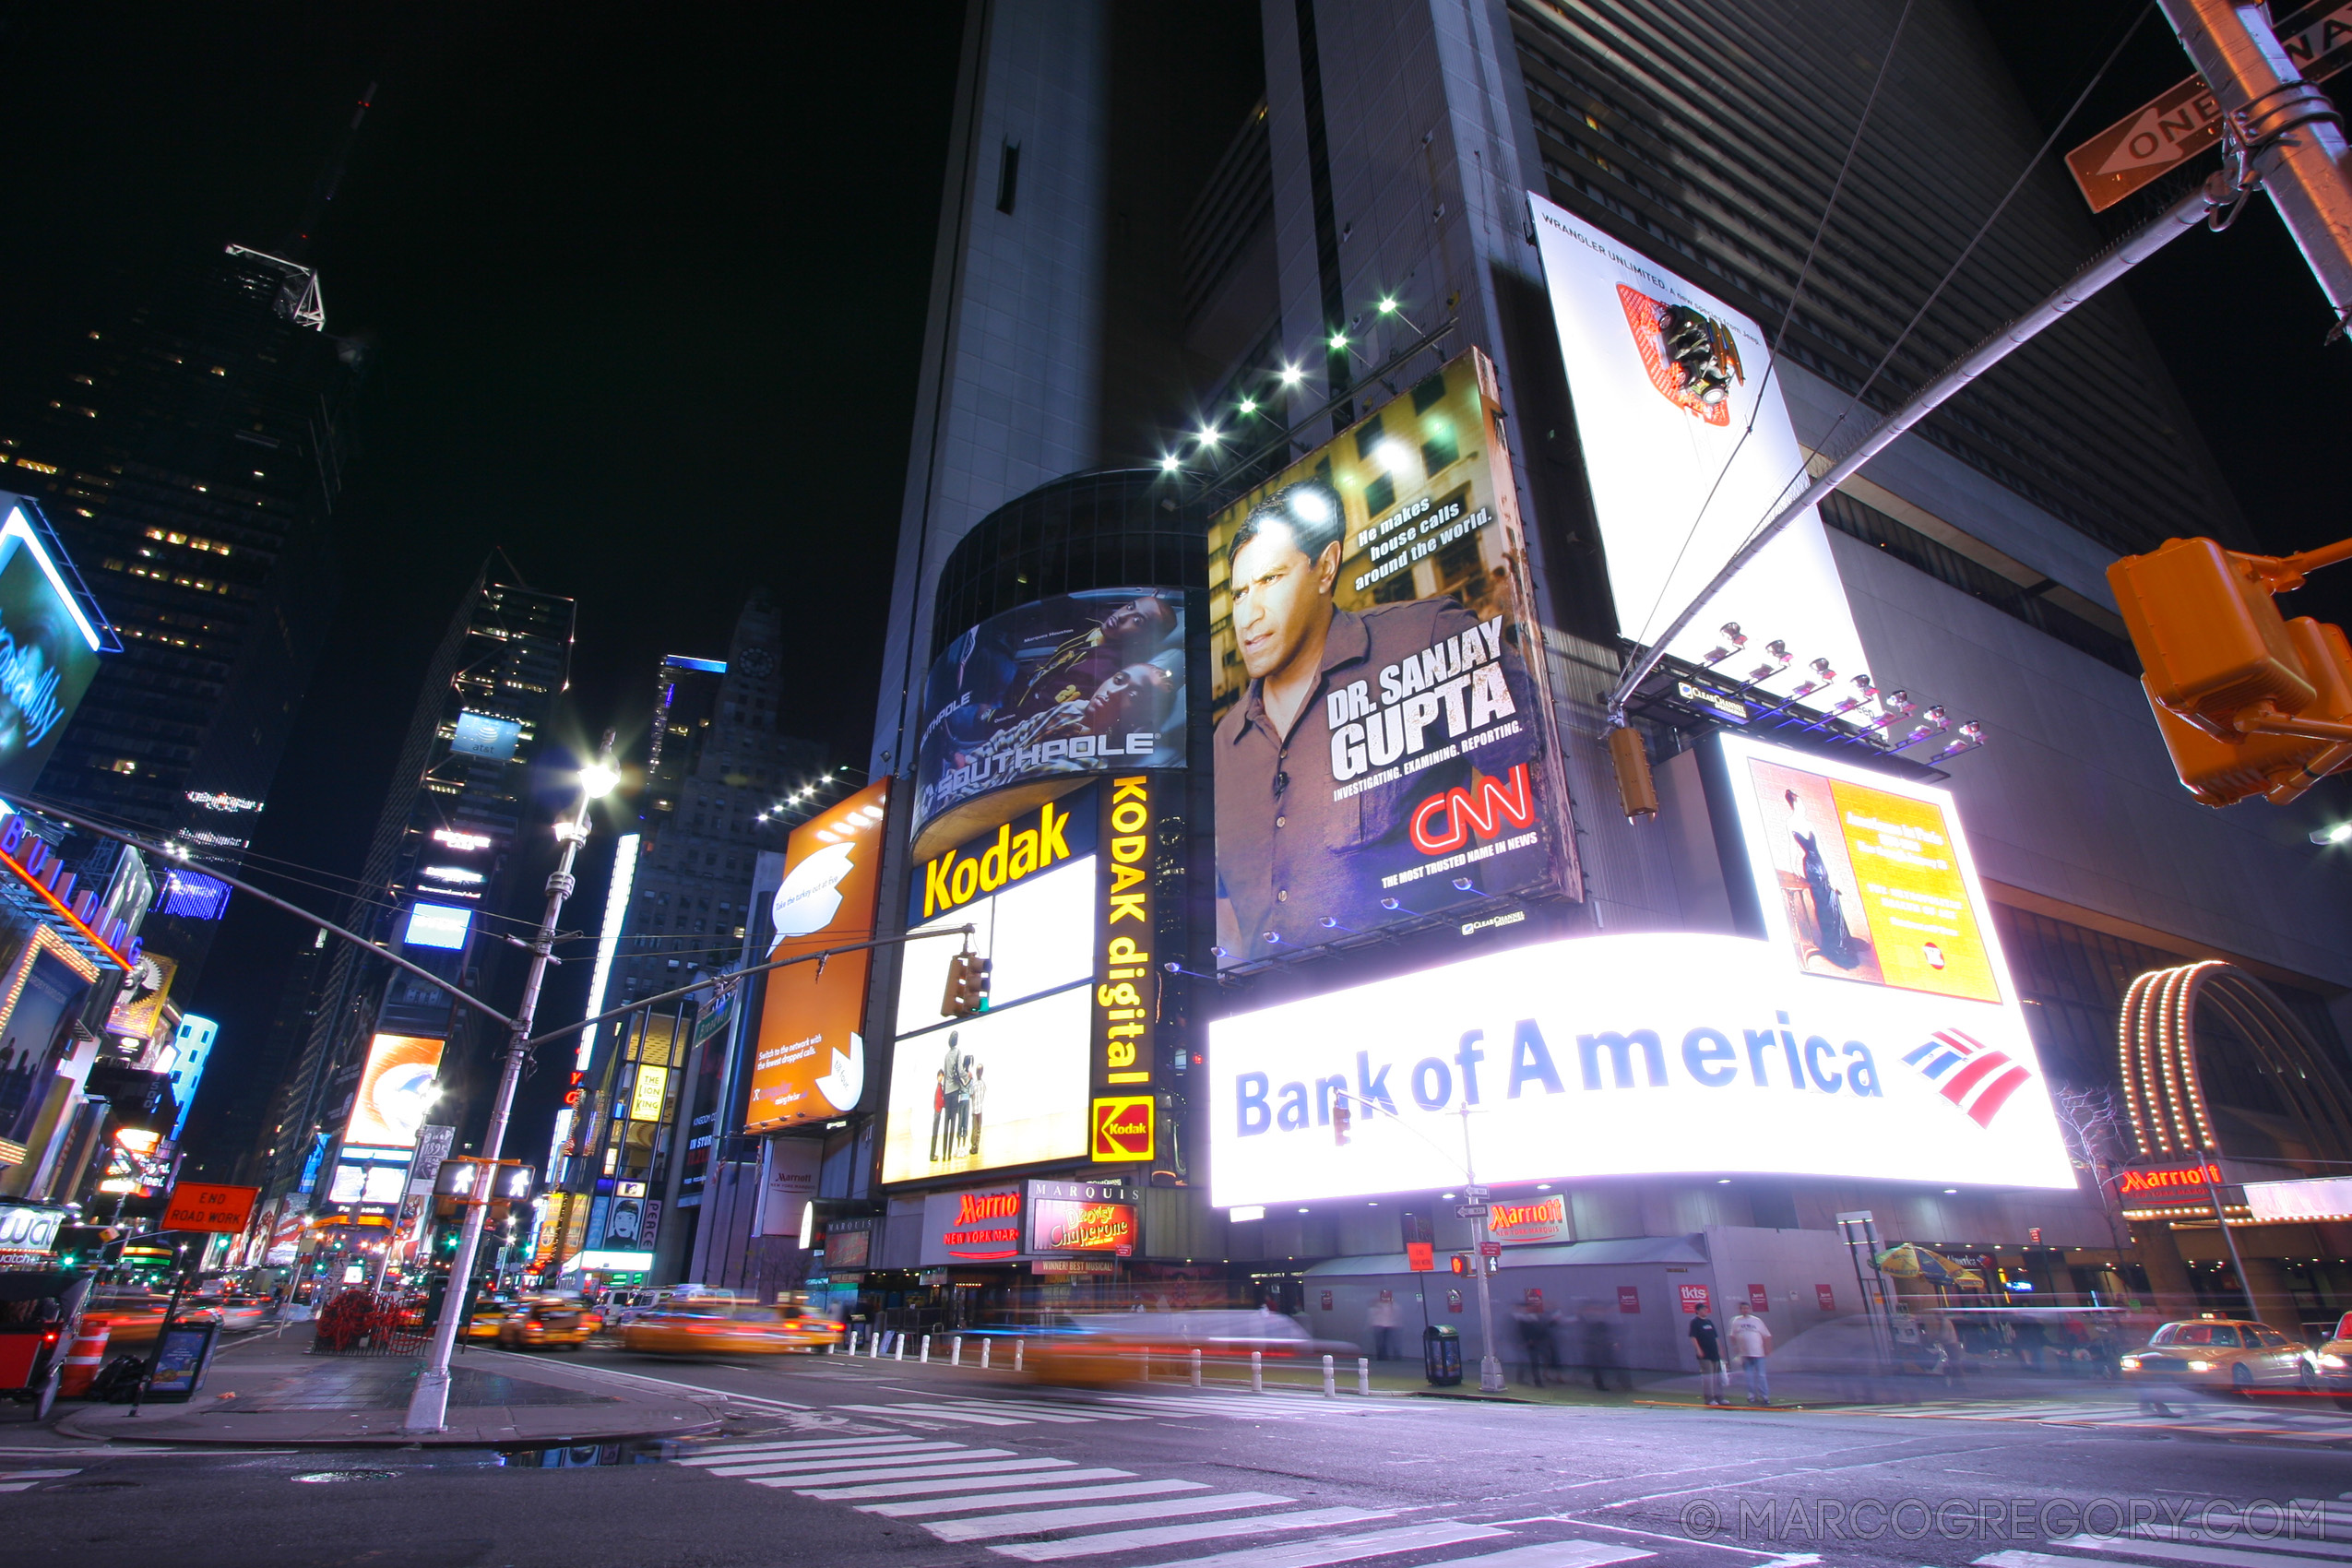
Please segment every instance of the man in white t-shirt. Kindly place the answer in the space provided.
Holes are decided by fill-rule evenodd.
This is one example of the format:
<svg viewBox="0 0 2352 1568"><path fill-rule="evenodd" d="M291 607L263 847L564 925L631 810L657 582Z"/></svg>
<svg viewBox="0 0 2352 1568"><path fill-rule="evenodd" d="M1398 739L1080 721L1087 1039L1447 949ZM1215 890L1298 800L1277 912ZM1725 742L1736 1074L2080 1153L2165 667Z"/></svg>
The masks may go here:
<svg viewBox="0 0 2352 1568"><path fill-rule="evenodd" d="M1729 1322L1725 1336L1729 1356L1744 1368L1750 1404L1757 1406L1771 1405L1765 1362L1772 1336L1768 1324L1752 1310L1743 1310Z"/></svg>

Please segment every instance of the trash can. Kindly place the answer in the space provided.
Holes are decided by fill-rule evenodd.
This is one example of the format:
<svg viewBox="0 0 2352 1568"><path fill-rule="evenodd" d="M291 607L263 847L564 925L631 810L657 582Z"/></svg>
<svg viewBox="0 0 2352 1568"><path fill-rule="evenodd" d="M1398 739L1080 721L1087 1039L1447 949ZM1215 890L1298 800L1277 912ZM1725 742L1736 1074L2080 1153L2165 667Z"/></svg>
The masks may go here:
<svg viewBox="0 0 2352 1568"><path fill-rule="evenodd" d="M1425 1379L1433 1386L1457 1386L1462 1381L1463 1356L1459 1332L1451 1325L1431 1325L1425 1328L1423 1337Z"/></svg>

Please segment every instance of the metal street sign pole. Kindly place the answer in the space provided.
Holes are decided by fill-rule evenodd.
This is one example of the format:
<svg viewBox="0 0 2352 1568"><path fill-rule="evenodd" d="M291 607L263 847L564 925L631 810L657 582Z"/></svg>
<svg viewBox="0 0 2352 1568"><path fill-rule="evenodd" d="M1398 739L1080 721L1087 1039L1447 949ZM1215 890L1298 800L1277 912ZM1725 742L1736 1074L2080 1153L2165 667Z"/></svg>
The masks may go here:
<svg viewBox="0 0 2352 1568"><path fill-rule="evenodd" d="M2084 141L2066 155L2066 164L2094 213L2103 211L2222 141L2224 112L2204 78L2192 75ZM2329 8L2306 10L2275 30L2280 49L2307 82L2321 82L2352 65L2352 0Z"/></svg>
<svg viewBox="0 0 2352 1568"><path fill-rule="evenodd" d="M1477 1218L1478 1259L1476 1275L1483 1348L1480 1369L1480 1392L1498 1395L1506 1391L1503 1364L1496 1349L1487 1247L1490 1239L1488 1216L1485 1204L1486 1191L1479 1185L1471 1148L1469 1123L1470 1106L1466 1102L1461 1109L1465 1155L1466 1195L1474 1199L1481 1211Z"/></svg>
<svg viewBox="0 0 2352 1568"><path fill-rule="evenodd" d="M2249 152L2251 175L2267 192L2335 314L2339 334L2352 311L2352 177L2347 177L2347 158L2352 158L2339 113L2324 93L2301 77L2287 52L2270 30L2248 25L2263 12L2225 0L2159 0L2162 9L2225 115L2230 116Z"/></svg>

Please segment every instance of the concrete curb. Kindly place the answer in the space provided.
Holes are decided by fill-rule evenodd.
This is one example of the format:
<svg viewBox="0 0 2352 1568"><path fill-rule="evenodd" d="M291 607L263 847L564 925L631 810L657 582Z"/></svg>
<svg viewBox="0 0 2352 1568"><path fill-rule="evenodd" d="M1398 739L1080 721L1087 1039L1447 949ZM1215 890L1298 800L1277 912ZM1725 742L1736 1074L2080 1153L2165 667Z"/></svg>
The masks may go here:
<svg viewBox="0 0 2352 1568"><path fill-rule="evenodd" d="M401 1431L402 1410L297 1411L241 1414L205 1409L170 1412L171 1407L148 1406L134 1420L126 1405L82 1408L54 1424L58 1435L91 1441L249 1446L344 1447L548 1447L676 1437L718 1431L723 1424L719 1415L697 1403L646 1403L606 1413L568 1407L495 1407L451 1408L445 1431L422 1436Z"/></svg>

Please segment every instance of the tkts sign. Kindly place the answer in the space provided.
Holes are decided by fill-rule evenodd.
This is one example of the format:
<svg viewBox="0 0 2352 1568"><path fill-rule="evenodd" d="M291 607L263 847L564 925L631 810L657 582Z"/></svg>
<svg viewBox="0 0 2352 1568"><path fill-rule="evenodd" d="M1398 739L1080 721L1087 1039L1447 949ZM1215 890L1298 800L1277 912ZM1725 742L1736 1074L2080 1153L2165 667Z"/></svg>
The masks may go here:
<svg viewBox="0 0 2352 1568"><path fill-rule="evenodd" d="M1097 1161L1148 1161L1156 1154L1154 1033L1159 990L1158 966L1154 963L1158 909L1158 823L1154 774L1114 776L1105 787L1102 806L1090 1054L1092 1158Z"/></svg>

